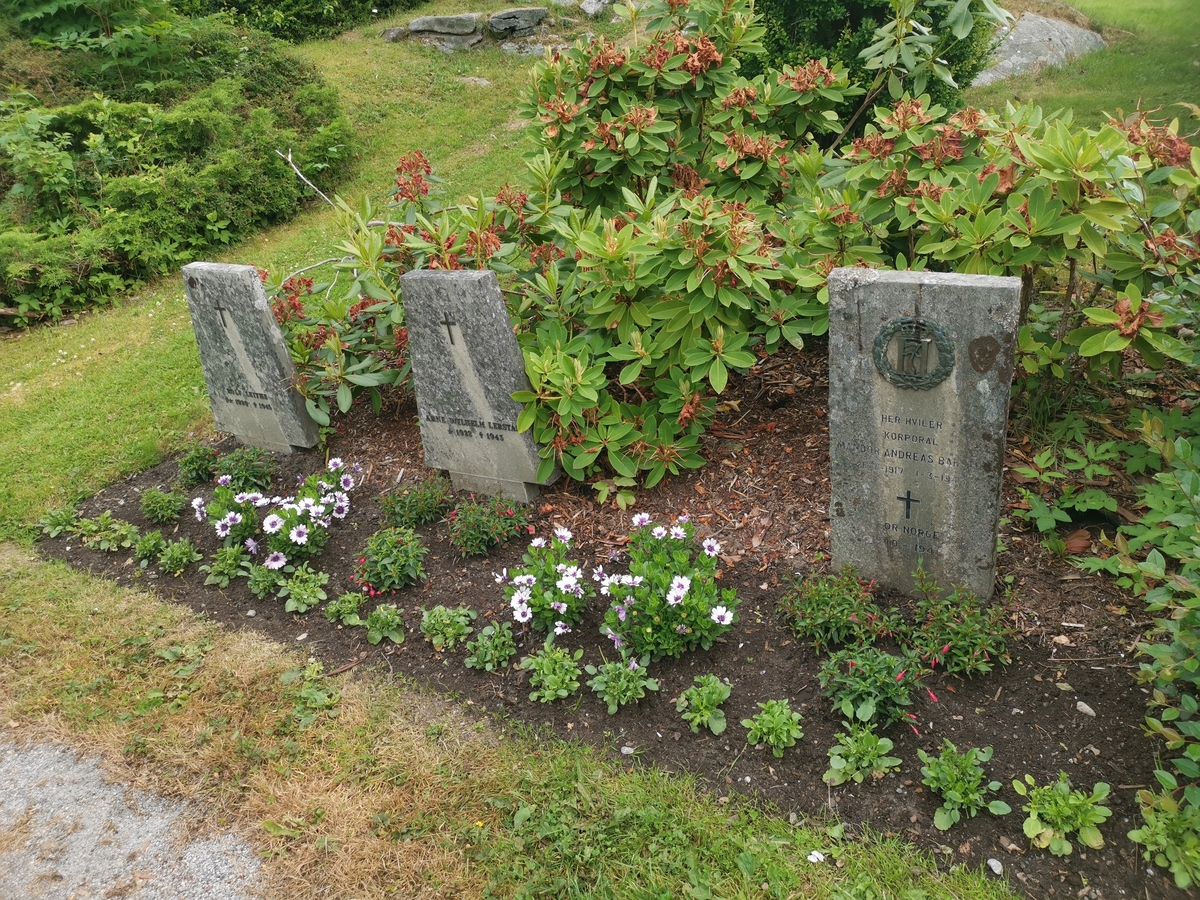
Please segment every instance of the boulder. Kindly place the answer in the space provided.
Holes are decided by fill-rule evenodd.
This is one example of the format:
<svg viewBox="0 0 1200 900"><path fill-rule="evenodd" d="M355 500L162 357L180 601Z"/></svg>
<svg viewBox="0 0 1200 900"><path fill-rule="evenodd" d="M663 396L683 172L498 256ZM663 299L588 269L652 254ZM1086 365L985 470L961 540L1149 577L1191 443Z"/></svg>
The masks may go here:
<svg viewBox="0 0 1200 900"><path fill-rule="evenodd" d="M408 37L409 33L409 29L401 26L385 29L381 34L382 39L386 42L398 42Z"/></svg>
<svg viewBox="0 0 1200 900"><path fill-rule="evenodd" d="M598 15L608 8L611 4L611 0L583 0L580 4L580 9L589 16L594 17Z"/></svg>
<svg viewBox="0 0 1200 900"><path fill-rule="evenodd" d="M1070 60L1106 46L1102 37L1094 32L1060 20L1048 18L1025 12L1004 38L994 56L994 64L974 79L973 86L982 86L1029 71L1039 66L1059 66Z"/></svg>
<svg viewBox="0 0 1200 900"><path fill-rule="evenodd" d="M464 34L466 35L425 33L414 36L420 38L425 45L434 47L446 53L452 53L456 51L469 49L483 41L484 34L480 33Z"/></svg>
<svg viewBox="0 0 1200 900"><path fill-rule="evenodd" d="M415 35L423 36L427 34L464 36L473 34L478 30L480 15L471 13L455 15L420 17L410 22L408 26L409 31Z"/></svg>
<svg viewBox="0 0 1200 900"><path fill-rule="evenodd" d="M505 9L492 15L487 22L487 29L492 36L499 39L530 36L534 34L536 27L548 14L548 9L544 7L526 7Z"/></svg>

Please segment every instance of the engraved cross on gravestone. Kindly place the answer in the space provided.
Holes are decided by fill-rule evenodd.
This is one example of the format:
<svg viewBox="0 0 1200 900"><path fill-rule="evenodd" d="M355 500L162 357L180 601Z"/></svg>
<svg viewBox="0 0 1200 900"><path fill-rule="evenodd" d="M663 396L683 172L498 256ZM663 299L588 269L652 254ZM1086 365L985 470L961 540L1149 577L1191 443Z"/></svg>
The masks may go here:
<svg viewBox="0 0 1200 900"><path fill-rule="evenodd" d="M234 434L242 443L263 449L287 453L316 445L319 432L294 386L295 372L291 359L254 267L198 262L183 267L184 284L216 428Z"/></svg>
<svg viewBox="0 0 1200 900"><path fill-rule="evenodd" d="M919 564L944 589L962 583L985 600L992 595L1007 413L1019 309L1020 279L843 268L830 273L830 373L831 541L834 566L852 564L861 576L906 593L915 590L912 574Z"/></svg>
<svg viewBox="0 0 1200 900"><path fill-rule="evenodd" d="M529 388L522 355L494 272L417 270L400 277L425 462L431 467L448 470L455 489L503 495L527 502L537 497L538 448L528 433L518 433L516 423L523 407L510 395Z"/></svg>

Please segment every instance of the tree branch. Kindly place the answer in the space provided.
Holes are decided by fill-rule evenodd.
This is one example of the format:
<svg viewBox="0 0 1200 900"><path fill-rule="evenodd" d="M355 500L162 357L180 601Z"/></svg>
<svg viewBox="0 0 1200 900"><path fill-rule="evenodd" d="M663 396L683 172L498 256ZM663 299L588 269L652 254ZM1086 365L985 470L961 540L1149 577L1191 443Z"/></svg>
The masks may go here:
<svg viewBox="0 0 1200 900"><path fill-rule="evenodd" d="M329 197L313 184L293 161L291 148L290 147L286 156L276 148L274 152L289 165L300 179L325 201L330 206L336 208L336 205L331 201Z"/></svg>

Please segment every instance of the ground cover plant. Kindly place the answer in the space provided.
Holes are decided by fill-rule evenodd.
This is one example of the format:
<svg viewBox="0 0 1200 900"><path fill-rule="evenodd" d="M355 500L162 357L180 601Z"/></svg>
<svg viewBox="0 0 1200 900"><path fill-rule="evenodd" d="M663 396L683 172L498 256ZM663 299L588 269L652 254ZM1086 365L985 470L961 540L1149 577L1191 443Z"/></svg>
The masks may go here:
<svg viewBox="0 0 1200 900"><path fill-rule="evenodd" d="M324 835L317 833L321 830L319 825L314 824L310 821L313 817L307 808L298 808L295 812L297 819L305 823L304 828L299 829L304 836L300 839L281 837L274 838L283 844L287 844L292 852L301 854L315 863L321 859L320 854L315 852L316 841ZM772 465L779 465L783 458L777 451L773 462L765 462L766 454L760 455L756 440L752 439L741 438L740 440L746 443L748 448L751 452L747 458L736 457L731 455L724 455L719 449L720 445L712 441L702 440L702 444L705 448L705 454L710 456L715 461L720 458L727 458L731 463L739 466L745 474L746 479L753 479L754 475L746 469L747 460L752 461L752 466L760 466L765 469ZM556 824L555 818L560 815L572 815L569 810L573 808L567 805L565 799L561 805L552 797L546 808L538 808L522 816L519 830L527 836L533 829L543 829L548 828L552 831ZM137 440L130 442L130 446L121 448L118 457L123 460L137 460L136 465L141 466L152 464L158 460L154 454L157 445L155 440L151 440L147 443L144 439L139 445ZM26 497L31 495L27 493L30 475L25 473L20 473L20 480L7 480L4 485L0 487L0 494L6 502L11 504L16 496ZM593 828L588 829L590 834L601 835L606 833L600 824L604 819L604 815L625 808L631 804L611 806L607 805L598 805L589 810L589 815L596 816L587 820L589 824L595 823ZM77 485L81 484L87 479L96 479L98 470L89 463L83 466L77 480L70 483L70 490L78 490ZM98 390L109 390L113 395L113 399L106 400L104 404L95 404L98 408L110 410L119 409L119 406L107 405L113 403L116 397L120 396L121 390L112 391L112 381L106 382L102 379L97 387ZM976 705L980 705L992 696L992 687L988 684L985 697L983 695L983 685L977 691L973 688L968 688L956 681L950 681L961 691L974 691ZM744 552L749 556L749 540L743 546L741 542L732 540L732 536L722 535L723 542L727 545L727 552L738 553ZM713 868L730 874L722 876L722 880L726 883L724 888L727 893L733 893L734 889L730 886L738 879L745 877L743 872L733 873L730 868L721 869L718 865ZM744 666L748 671L758 660L770 658L767 650L759 650L759 645L756 644L746 649L746 655L754 657L755 663L746 662ZM749 515L750 511L734 507L733 502L736 497L732 495L725 506L721 507L722 511L736 520L743 515ZM128 425L118 413L114 418L114 429L120 427L123 432L126 427L133 428L132 433L136 434L145 432L137 432L136 417L130 418ZM1083 615L1075 615L1080 611L1072 609L1072 612L1057 616L1052 614L1045 616L1045 621L1057 620L1072 621L1080 621ZM1021 547L1027 537L1018 532L1006 531L1005 539L1015 548ZM762 862L764 855L758 847L749 847L749 852L759 861L759 865L770 867L774 865L774 857L766 856L767 862ZM737 427L753 427L751 423L766 424L781 414L777 412L765 418L752 417L743 424L735 427L735 433ZM697 482L706 488L711 494L715 492L715 481L703 474ZM475 822L480 821L474 814L474 809L462 810L467 815L460 816L461 820L469 822L468 828L473 828ZM689 876L682 868L673 870L679 874L680 878L691 887L703 887L695 882L687 880ZM1021 648L1026 653L1033 653L1028 635L1021 637ZM771 547L775 545L773 531L768 531L761 546ZM163 398L167 404L175 404L172 409L180 407L186 408L186 404L178 398ZM739 695L733 698L733 702L746 704L753 708L754 699L747 697L743 698ZM552 847L559 849L567 848L569 845L564 835L561 843L554 841L546 842ZM753 383L758 385L770 395L769 379L759 379ZM261 821L265 818L280 819L275 810L261 814L255 821ZM742 396L741 403L748 405L746 397L754 397L753 391L747 395L737 394L731 395L728 399L736 400ZM1070 679L1077 689L1082 685L1088 684L1075 674L1071 674ZM754 628L759 627L754 618L750 618L739 624L746 628ZM740 577L744 571L748 577L750 572L743 569L735 569L728 573L726 577ZM132 742L136 746L153 746L154 741L139 737L139 741ZM77 688L69 688L64 690L64 694L67 698L78 697L79 693ZM901 753L906 759L913 760L914 750L912 745L908 745L906 750ZM527 798L536 804L546 795L542 794L529 794ZM37 518L42 510L38 510L31 515L25 512L24 521L31 521ZM189 391L198 384L202 393L204 387L194 378L186 385ZM743 617L750 615L747 611L758 604L748 604L743 600L744 605L742 613ZM741 579L752 582L742 587L747 588L754 589L758 581L751 577ZM77 500L82 495L77 493L74 497L59 496L59 504L68 500ZM676 506L672 509L664 510L663 514L677 515L682 506ZM52 422L55 414L53 410L54 404L44 405L48 410L47 414ZM806 725L810 733L810 742L812 739L811 733L813 728L811 713L806 721ZM1023 860L1017 862L1014 857L1009 866L1010 870L1017 865L1029 865ZM417 829L406 832L409 834L420 833L425 826L423 823L417 823ZM977 895L983 888L974 887L965 892L968 895ZM632 792L640 801L644 800L645 790L641 790ZM905 733L895 735L898 741L905 741L911 738ZM1075 636L1073 642L1077 645L1090 646L1089 644L1082 642L1080 636ZM751 710L740 706L734 714L739 716ZM1017 570L1019 578L1028 578L1028 574L1018 566ZM1015 700L1016 705L1028 708L1030 704L1024 700ZM811 470L803 469L805 477L813 478L816 473ZM819 396L814 394L811 399L813 406L819 406ZM721 651L730 649L725 645L714 645L713 650ZM730 646L737 646L737 643L742 643L739 634L729 636L737 642ZM1115 422L1116 427L1129 430L1119 418ZM769 578L774 576L775 571L769 568L765 570L768 574L760 577ZM1124 601L1117 598L1112 598L1114 607L1119 607ZM811 840L810 845L821 845L821 840L819 836ZM810 552L819 549L819 546L803 544ZM654 822L652 815L647 815L638 821ZM38 392L46 390L31 383L30 388ZM100 511L91 507L86 514L95 515ZM561 524L568 525L577 530L576 526L568 520L564 520ZM774 649L779 645L773 634L771 644ZM293 267L285 266L278 267L280 271L290 271ZM713 514L711 518L713 522L721 521L719 516ZM1006 686L1005 701L1010 696L1009 692L1012 688ZM490 828L495 828L490 818L485 824ZM173 425L172 427L179 428L180 435L185 430L183 426ZM799 534L790 535L798 541L803 540ZM830 744L826 741L821 741L821 750ZM1100 582L1088 579L1087 584L1101 584ZM515 563L515 558L505 558L509 564ZM288 701L289 716L294 702ZM758 771L752 772L756 780L761 776ZM1048 729L1055 727L1048 721L1044 723ZM96 331L85 331L84 334L98 335ZM944 689L939 687L939 691L945 699L946 695ZM731 386L737 385L738 379L731 379ZM1134 561L1140 564L1146 561L1138 557ZM1050 747L1047 752L1058 753L1057 749ZM800 861L805 854L793 854ZM497 857L490 857L492 864L497 864ZM269 751L271 746L269 742L264 747L264 751ZM26 659L21 665L29 665L34 664ZM487 565L489 570L494 566L490 559ZM293 627L290 639L294 639L296 633ZM653 736L647 736L649 743L653 744ZM430 65L436 66L440 63L435 59ZM426 745L430 743L422 734L422 739ZM399 469L393 469L390 474L394 476ZM62 471L73 471L69 465ZM175 309L177 323L179 321L178 316L179 310ZM1078 652L1072 655L1083 656L1087 654ZM1039 772L1039 781L1043 780L1044 775ZM1129 727L1136 731L1136 722ZM1068 741L1074 749L1075 740ZM1043 635L1045 640L1049 640L1050 634ZM1005 708L1002 712L1007 716L1009 710ZM354 659L353 655L348 655L345 659ZM907 869L906 865L900 864L899 868ZM1098 744L1102 748L1108 749L1105 744ZM960 742L960 746L966 746L960 739L956 738ZM673 697L664 697L663 700L671 700ZM509 853L507 858L511 858L516 855ZM1079 734L1087 734L1088 732L1080 730ZM725 420L723 414L717 420ZM85 441L78 441L81 445L88 443ZM799 443L799 447L805 447L805 443ZM1013 773L1005 773L1005 777L1009 777ZM1120 794L1120 790L1114 791L1114 795ZM403 826L397 826L396 830L400 831ZM829 850L830 846L825 843L825 849ZM936 891L940 889L935 886L931 889ZM778 399L780 395L776 392L774 396ZM98 484L98 481L93 480L91 484ZM898 823L902 825L897 830L908 826ZM739 483L739 487L744 487L744 483ZM646 502L646 498L642 497L642 503ZM1052 686L1050 690L1053 694L1055 690ZM576 727L583 729L582 723ZM1165 791L1167 789L1166 785L1161 785ZM956 890L960 893L964 893L960 888ZM484 613L485 609L481 608L479 612ZM1080 675L1086 676L1086 672L1081 672ZM1041 696L1035 693L1032 698ZM1026 627L1030 624L1026 618ZM337 663L341 664L343 660L339 659ZM104 465L111 465L106 460ZM451 605L458 601L451 600ZM692 673L687 673L689 680ZM658 699L649 697L645 700ZM499 834L494 829L492 834ZM154 311L152 303L149 308ZM20 380L14 376L13 381ZM707 861L702 857L701 863ZM36 392L30 396L38 396ZM193 359L192 365L194 369L195 364ZM764 779L769 776L762 774ZM133 322L135 326L141 323ZM36 340L46 340L44 337ZM210 541L212 536L206 536ZM1086 621L1096 621L1091 618ZM1095 740L1095 737L1085 738ZM129 322L131 320L125 319L123 321ZM1018 543L1011 543L1016 539ZM697 658L697 665L701 664ZM691 683L686 679L684 683ZM567 798L570 794L563 794ZM754 563L755 566L763 563ZM1037 585L1042 582L1033 582ZM68 702L77 702L73 699ZM668 734L667 741L671 740ZM1066 763L1070 765L1069 758ZM398 804L393 809L399 808ZM87 341L87 337L81 339ZM20 354L20 348L16 348ZM735 421L732 417L729 421ZM105 430L101 428L97 432ZM1014 572L1010 568L1008 572ZM1061 651L1064 655L1067 651ZM932 749L931 745L926 749ZM720 821L724 821L723 815ZM872 869L873 875L876 869ZM1073 775L1076 770L1072 769ZM639 801L638 807L642 806ZM361 546L361 539L358 544ZM780 526L776 525L776 530ZM263 619L267 619L264 614ZM530 832L525 832L528 828ZM1130 806L1125 808L1132 809ZM100 336L103 341L103 335ZM163 343L169 344L169 341ZM1063 646L1057 644L1054 646ZM1144 778L1139 780L1148 780ZM1112 837L1110 834L1110 843ZM155 352L159 352L156 348ZM413 642L418 644L421 642ZM1039 700L1035 702L1043 702Z"/></svg>

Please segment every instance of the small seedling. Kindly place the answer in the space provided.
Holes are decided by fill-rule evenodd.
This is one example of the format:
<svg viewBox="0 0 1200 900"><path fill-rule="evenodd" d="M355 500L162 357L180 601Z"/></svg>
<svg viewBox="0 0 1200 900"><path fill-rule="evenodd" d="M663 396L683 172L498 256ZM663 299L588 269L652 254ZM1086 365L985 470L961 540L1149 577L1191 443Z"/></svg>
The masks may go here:
<svg viewBox="0 0 1200 900"><path fill-rule="evenodd" d="M693 732L698 732L701 727L707 727L715 736L723 733L727 726L725 714L719 707L730 696L731 690L730 686L719 679L716 675L708 674L694 678L696 685L683 691L677 701L677 709L688 723Z"/></svg>
<svg viewBox="0 0 1200 900"><path fill-rule="evenodd" d="M1021 808L1028 814L1022 827L1025 834L1038 848L1048 848L1054 856L1068 856L1074 851L1068 835L1075 833L1083 844L1093 849L1100 849L1105 845L1098 826L1110 817L1112 811L1102 804L1110 789L1108 783L1098 782L1090 795L1082 791L1072 790L1066 773L1061 773L1057 782L1037 787L1032 776L1026 774L1024 782L1018 779L1013 782L1014 790L1028 801Z"/></svg>
<svg viewBox="0 0 1200 900"><path fill-rule="evenodd" d="M552 638L548 638L543 648L533 655L522 660L519 667L530 672L530 684L534 689L530 694L530 699L547 703L570 696L579 690L581 671L578 661L583 655L582 649L576 650L573 655L568 649L553 647Z"/></svg>
<svg viewBox="0 0 1200 900"><path fill-rule="evenodd" d="M200 567L201 571L208 573L204 585L215 585L222 589L227 587L234 578L249 575L250 555L239 545L220 548L216 551L210 564Z"/></svg>
<svg viewBox="0 0 1200 900"><path fill-rule="evenodd" d="M399 644L403 642L404 636L401 617L398 608L393 604L383 604L375 608L368 616L365 622L368 642L374 645L379 643L386 637L394 643Z"/></svg>
<svg viewBox="0 0 1200 900"><path fill-rule="evenodd" d="M191 563L199 561L204 557L198 552L190 540L186 537L173 541L167 542L158 555L158 564L163 573L175 577L179 577Z"/></svg>
<svg viewBox="0 0 1200 900"><path fill-rule="evenodd" d="M270 594L274 594L278 589L283 576L280 572L271 570L262 565L254 565L249 569L247 587L256 598L262 599Z"/></svg>
<svg viewBox="0 0 1200 900"><path fill-rule="evenodd" d="M645 655L639 659L622 659L618 661L606 661L600 666L588 665L584 667L584 672L595 677L587 682L588 686L606 702L609 715L615 714L620 706L635 702L644 697L646 691L656 691L660 688L657 681L647 676L647 667L650 655Z"/></svg>
<svg viewBox="0 0 1200 900"><path fill-rule="evenodd" d="M110 510L106 510L93 519L79 519L71 530L80 536L84 545L92 549L107 552L115 552L122 549L131 549L139 534L137 527L126 521L116 519Z"/></svg>
<svg viewBox="0 0 1200 900"><path fill-rule="evenodd" d="M166 547L166 542L163 537L161 531L155 530L141 535L133 545L133 555L143 569L148 567L149 563L158 557Z"/></svg>
<svg viewBox="0 0 1200 900"><path fill-rule="evenodd" d="M175 491L164 491L158 488L153 487L146 490L142 495L140 507L147 520L155 524L164 525L176 521L179 517L186 503L186 498L182 493Z"/></svg>
<svg viewBox="0 0 1200 900"><path fill-rule="evenodd" d="M466 667L489 672L502 669L507 665L516 652L516 647L511 625L508 621L489 625L480 630L475 640L469 641L466 645L468 655L464 661Z"/></svg>
<svg viewBox="0 0 1200 900"><path fill-rule="evenodd" d="M474 630L470 623L478 616L475 610L461 606L452 610L441 604L430 609L422 609L421 631L436 651L451 650L465 641Z"/></svg>
<svg viewBox="0 0 1200 900"><path fill-rule="evenodd" d="M48 511L39 522L39 526L43 534L52 538L56 537L65 531L73 532L79 520L78 512L73 507Z"/></svg>
<svg viewBox="0 0 1200 900"><path fill-rule="evenodd" d="M453 496L451 484L447 479L438 477L379 498L385 519L391 526L413 529L435 521L452 504Z"/></svg>
<svg viewBox="0 0 1200 900"><path fill-rule="evenodd" d="M303 613L327 599L327 595L323 588L330 578L327 573L313 570L306 563L299 566L291 576L282 580L277 595L279 599L286 599L285 611L290 612Z"/></svg>
<svg viewBox="0 0 1200 900"><path fill-rule="evenodd" d="M804 735L800 727L801 713L791 711L788 700L771 700L758 704L761 712L741 722L749 731L747 739L751 745L766 744L777 758L782 758L785 749L792 747Z"/></svg>
<svg viewBox="0 0 1200 900"><path fill-rule="evenodd" d="M326 605L325 615L330 622L339 623L344 626L350 627L362 625L363 621L358 614L362 603L364 599L362 594L351 592L341 594Z"/></svg>
<svg viewBox="0 0 1200 900"><path fill-rule="evenodd" d="M984 808L995 815L1006 815L1012 808L1002 800L986 801L986 793L1001 789L1001 783L997 781L988 782L981 764L991 760L993 748L970 748L960 754L952 742L944 740L940 756L932 757L923 750L918 750L918 756L925 765L921 768L922 782L942 798L943 804L934 814L934 825L940 830L947 830L961 819L962 812L971 818Z"/></svg>
<svg viewBox="0 0 1200 900"><path fill-rule="evenodd" d="M829 786L837 786L851 780L861 784L868 775L875 782L900 767L900 758L887 755L893 750L893 743L890 739L878 736L871 724L842 722L846 731L838 734L838 743L828 751L831 767L823 774L823 779Z"/></svg>

